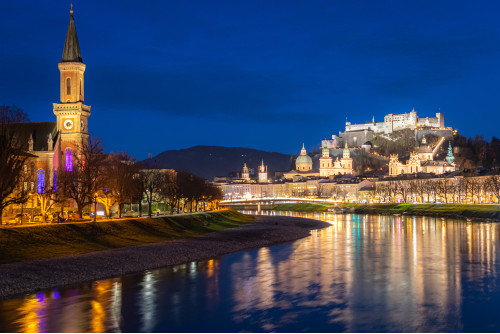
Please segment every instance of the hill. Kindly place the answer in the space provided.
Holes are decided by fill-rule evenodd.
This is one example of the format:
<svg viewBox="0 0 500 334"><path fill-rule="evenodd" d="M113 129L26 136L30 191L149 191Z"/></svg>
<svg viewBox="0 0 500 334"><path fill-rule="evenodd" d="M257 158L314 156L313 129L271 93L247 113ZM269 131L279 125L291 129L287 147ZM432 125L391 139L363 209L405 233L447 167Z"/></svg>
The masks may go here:
<svg viewBox="0 0 500 334"><path fill-rule="evenodd" d="M187 170L198 176L211 179L215 176L224 176L231 172L238 171L240 173L245 162L249 168L253 168L257 174L257 168L263 159L270 172L290 170L294 157L290 155L274 152L270 152L247 148L235 147L205 146L200 145L185 149L175 150L167 150L155 156L150 160L143 161L148 164L156 163L161 168L168 168L176 170Z"/></svg>

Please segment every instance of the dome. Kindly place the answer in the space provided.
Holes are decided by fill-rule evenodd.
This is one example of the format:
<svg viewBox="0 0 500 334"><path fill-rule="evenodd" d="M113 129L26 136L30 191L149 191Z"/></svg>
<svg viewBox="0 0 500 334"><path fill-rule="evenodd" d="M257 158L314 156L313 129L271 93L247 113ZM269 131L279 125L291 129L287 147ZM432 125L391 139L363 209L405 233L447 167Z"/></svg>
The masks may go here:
<svg viewBox="0 0 500 334"><path fill-rule="evenodd" d="M328 152L329 154L330 150L326 147L323 147L322 151L323 153L327 153Z"/></svg>
<svg viewBox="0 0 500 334"><path fill-rule="evenodd" d="M310 156L306 155L299 155L296 160L296 164L312 164L312 160Z"/></svg>

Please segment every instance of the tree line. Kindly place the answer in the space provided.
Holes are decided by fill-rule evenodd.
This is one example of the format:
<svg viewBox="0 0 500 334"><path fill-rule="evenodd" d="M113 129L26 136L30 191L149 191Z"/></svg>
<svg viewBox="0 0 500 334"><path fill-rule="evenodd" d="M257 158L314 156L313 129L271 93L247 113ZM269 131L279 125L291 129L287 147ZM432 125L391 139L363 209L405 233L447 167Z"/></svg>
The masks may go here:
<svg viewBox="0 0 500 334"><path fill-rule="evenodd" d="M407 178L376 183L376 193L379 197L381 202L392 202L400 199L405 203L410 201L431 202L441 201L445 203L471 203L491 202L495 197L498 204L500 196L500 175L491 175L486 177L463 176L453 178L413 179Z"/></svg>
<svg viewBox="0 0 500 334"><path fill-rule="evenodd" d="M124 204L139 203L140 216L142 213L142 202L146 203L145 213L152 216L152 204L156 202L169 203L171 212L191 212L207 209L218 209L219 202L223 196L220 189L208 181L185 171L164 170L137 162L126 153L105 154L100 141L91 139L78 145L72 158L71 168L60 168L56 170L37 170L35 164L36 156L29 154L27 145L30 133L23 133L22 123L28 120L26 114L17 107L0 106L0 225L3 210L10 205L23 204L30 199L35 199L44 221L47 214L55 205L59 205L62 212L72 201L76 207L79 218L83 217L84 208L97 202L105 207L107 217L111 216L111 208L116 205L118 209L118 216L121 218Z"/></svg>

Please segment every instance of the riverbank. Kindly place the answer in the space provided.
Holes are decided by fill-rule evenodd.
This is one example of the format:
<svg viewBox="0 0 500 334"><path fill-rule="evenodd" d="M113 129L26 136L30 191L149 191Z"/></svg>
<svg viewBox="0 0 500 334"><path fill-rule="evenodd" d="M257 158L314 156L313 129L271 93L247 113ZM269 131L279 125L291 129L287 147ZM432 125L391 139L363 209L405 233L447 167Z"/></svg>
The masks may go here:
<svg viewBox="0 0 500 334"><path fill-rule="evenodd" d="M110 249L192 237L198 235L241 225L254 221L253 217L244 215L232 210L215 211L184 215L179 215L150 218L131 218L91 222L86 222L15 227L5 227L0 229L0 264L42 259L81 254Z"/></svg>
<svg viewBox="0 0 500 334"><path fill-rule="evenodd" d="M412 204L408 203L398 204L393 203L389 204L351 204L347 203L341 205L347 207L353 207L355 212L359 214L379 214L388 215L395 214L414 215L461 219L486 220L493 220L500 221L500 205L492 205L456 204Z"/></svg>
<svg viewBox="0 0 500 334"><path fill-rule="evenodd" d="M4 264L0 266L0 297L2 298L35 291L120 276L168 266L206 259L242 250L267 246L296 240L310 235L311 230L327 227L329 223L308 219L292 217L260 216L251 217L242 215L233 211L228 211L233 215L246 217L254 222L242 223L235 227L195 236L187 239L180 239L140 245L110 249L84 254ZM103 237L103 242L107 239Z"/></svg>

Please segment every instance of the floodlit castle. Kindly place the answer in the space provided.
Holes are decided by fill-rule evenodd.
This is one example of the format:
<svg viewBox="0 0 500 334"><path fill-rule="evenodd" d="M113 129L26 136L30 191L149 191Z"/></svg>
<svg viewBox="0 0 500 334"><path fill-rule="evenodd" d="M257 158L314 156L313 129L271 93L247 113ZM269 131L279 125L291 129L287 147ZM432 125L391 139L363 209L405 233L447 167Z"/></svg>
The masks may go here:
<svg viewBox="0 0 500 334"><path fill-rule="evenodd" d="M415 136L420 138L425 134L434 134L440 136L444 136L448 138L452 137L453 129L444 125L444 113L436 113L436 117L430 117L420 118L414 108L410 113L394 114L392 113L385 116L383 122L376 122L374 117L371 122L362 124L352 124L346 121L345 132L339 132L339 135L332 135L332 139L325 139L321 142L323 147L334 148L341 147L347 142L349 146L359 147L365 143L373 140L375 134L387 135L399 130L410 129L415 130Z"/></svg>
<svg viewBox="0 0 500 334"><path fill-rule="evenodd" d="M419 118L416 111L413 108L410 113L396 114L392 113L385 116L383 122L375 122L374 117L372 122L367 122L363 124L352 124L346 121L345 132L364 130L371 130L375 132L388 134L398 130L407 129L413 129L426 127L444 129L444 113L436 113L436 117Z"/></svg>

